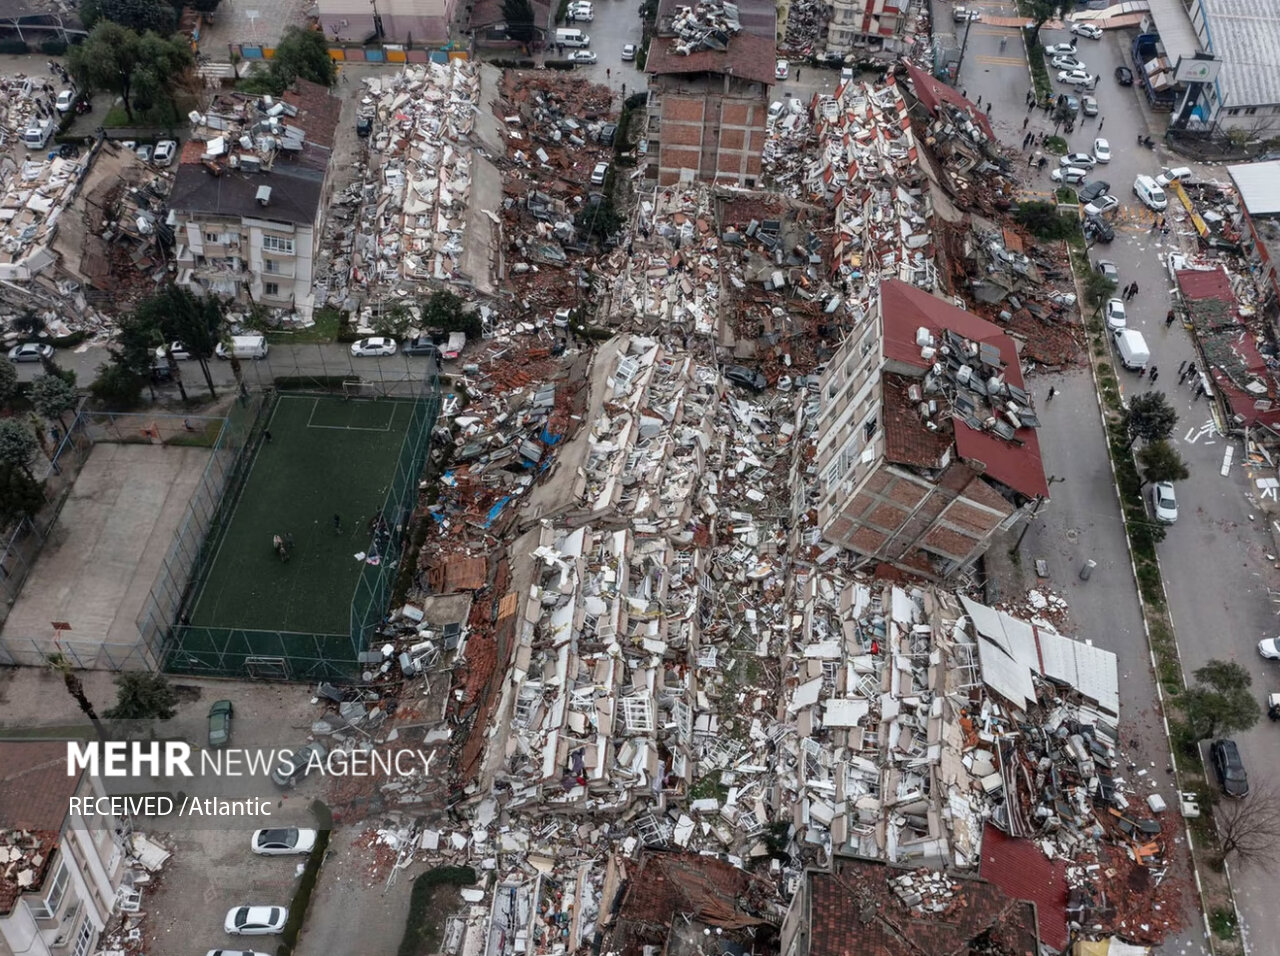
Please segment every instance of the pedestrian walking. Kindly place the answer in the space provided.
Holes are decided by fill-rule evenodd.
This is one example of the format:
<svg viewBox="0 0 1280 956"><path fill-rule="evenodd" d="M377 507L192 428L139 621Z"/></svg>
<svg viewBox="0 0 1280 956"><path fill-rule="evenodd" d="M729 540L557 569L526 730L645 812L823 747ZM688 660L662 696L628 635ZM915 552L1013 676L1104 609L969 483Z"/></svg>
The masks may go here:
<svg viewBox="0 0 1280 956"><path fill-rule="evenodd" d="M978 106L982 106L982 96L980 93L975 104Z"/></svg>
<svg viewBox="0 0 1280 956"><path fill-rule="evenodd" d="M986 108L986 112L989 116L990 115L992 108L993 104L989 101L987 104Z"/></svg>
<svg viewBox="0 0 1280 956"><path fill-rule="evenodd" d="M1043 172L1048 162L1047 158L1042 156L1038 162L1038 169Z"/></svg>
<svg viewBox="0 0 1280 956"><path fill-rule="evenodd" d="M1206 394L1206 391L1203 380L1198 380L1193 398L1194 401L1198 401L1199 398Z"/></svg>
<svg viewBox="0 0 1280 956"><path fill-rule="evenodd" d="M272 435L270 430L264 430L263 435L264 440L266 444L271 444L272 440Z"/></svg>
<svg viewBox="0 0 1280 956"><path fill-rule="evenodd" d="M1157 366L1152 366L1150 370L1149 377L1150 383L1154 384L1158 376L1159 371Z"/></svg>
<svg viewBox="0 0 1280 956"><path fill-rule="evenodd" d="M1051 401L1056 395L1059 391L1054 387L1052 385L1048 393L1046 401Z"/></svg>
<svg viewBox="0 0 1280 956"><path fill-rule="evenodd" d="M1170 309L1167 314L1166 319L1166 328L1170 327L1174 323L1176 316L1174 309ZM1183 364L1185 365L1185 361Z"/></svg>
<svg viewBox="0 0 1280 956"><path fill-rule="evenodd" d="M1007 37L1001 37L1000 41L999 46L1000 51L1002 52L1006 49L1007 41Z"/></svg>
<svg viewBox="0 0 1280 956"><path fill-rule="evenodd" d="M1027 111L1029 115L1034 109L1036 104L1035 104L1034 100L1028 102L1027 107Z"/></svg>
<svg viewBox="0 0 1280 956"><path fill-rule="evenodd" d="M1024 118L1023 125L1022 129L1026 130L1029 123L1029 116Z"/></svg>
<svg viewBox="0 0 1280 956"><path fill-rule="evenodd" d="M1185 370L1187 363L1186 359L1180 363L1178 371L1180 376L1180 383L1181 385L1182 378L1185 377Z"/></svg>
<svg viewBox="0 0 1280 956"><path fill-rule="evenodd" d="M1035 162L1035 155L1033 154L1028 157L1028 167L1032 167Z"/></svg>
<svg viewBox="0 0 1280 956"><path fill-rule="evenodd" d="M800 69L797 69L796 72L795 77L797 81L800 79L801 73Z"/></svg>
<svg viewBox="0 0 1280 956"><path fill-rule="evenodd" d="M1160 230L1163 237L1168 237L1170 230L1169 225L1162 225Z"/></svg>
<svg viewBox="0 0 1280 956"><path fill-rule="evenodd" d="M1034 102L1034 94L1032 90L1028 90L1024 97L1024 102L1029 105Z"/></svg>
<svg viewBox="0 0 1280 956"><path fill-rule="evenodd" d="M336 534L341 534L341 519L340 514L336 513L333 516L333 520L334 530Z"/></svg>
<svg viewBox="0 0 1280 956"><path fill-rule="evenodd" d="M1130 284L1130 298L1134 298L1139 292L1139 288L1136 281Z"/></svg>
<svg viewBox="0 0 1280 956"><path fill-rule="evenodd" d="M1160 221L1157 217L1153 217L1151 224L1151 231L1156 231L1159 227Z"/></svg>
<svg viewBox="0 0 1280 956"><path fill-rule="evenodd" d="M606 76L607 80L612 78L611 77L611 68L607 68L606 71Z"/></svg>
<svg viewBox="0 0 1280 956"><path fill-rule="evenodd" d="M1197 374L1197 368L1196 364L1193 360L1189 365L1187 369L1187 375L1189 379Z"/></svg>

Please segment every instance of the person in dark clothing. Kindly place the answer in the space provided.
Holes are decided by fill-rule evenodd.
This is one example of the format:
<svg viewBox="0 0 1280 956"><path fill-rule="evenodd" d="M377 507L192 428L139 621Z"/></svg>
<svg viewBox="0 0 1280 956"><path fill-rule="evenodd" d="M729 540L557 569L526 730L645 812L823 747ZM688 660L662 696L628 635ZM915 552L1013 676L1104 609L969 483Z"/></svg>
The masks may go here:
<svg viewBox="0 0 1280 956"><path fill-rule="evenodd" d="M1130 298L1136 297L1139 291L1138 285L1136 281L1130 284Z"/></svg>
<svg viewBox="0 0 1280 956"><path fill-rule="evenodd" d="M1174 322L1176 318L1176 314L1174 310L1170 309L1167 314L1166 319L1166 328L1170 327Z"/></svg>
<svg viewBox="0 0 1280 956"><path fill-rule="evenodd" d="M272 435L270 430L264 430L263 434L264 442L268 444L272 443Z"/></svg>
<svg viewBox="0 0 1280 956"><path fill-rule="evenodd" d="M333 521L334 529L336 534L341 534L341 518L339 514L335 513L333 516Z"/></svg>
<svg viewBox="0 0 1280 956"><path fill-rule="evenodd" d="M1158 366L1152 366L1150 370L1149 377L1151 383L1154 384L1158 376Z"/></svg>
<svg viewBox="0 0 1280 956"><path fill-rule="evenodd" d="M1046 401L1051 401L1056 395L1058 391L1055 387L1051 387L1048 393Z"/></svg>
<svg viewBox="0 0 1280 956"><path fill-rule="evenodd" d="M1178 371L1180 376L1180 385L1185 375L1185 370L1187 363L1186 359L1180 363Z"/></svg>

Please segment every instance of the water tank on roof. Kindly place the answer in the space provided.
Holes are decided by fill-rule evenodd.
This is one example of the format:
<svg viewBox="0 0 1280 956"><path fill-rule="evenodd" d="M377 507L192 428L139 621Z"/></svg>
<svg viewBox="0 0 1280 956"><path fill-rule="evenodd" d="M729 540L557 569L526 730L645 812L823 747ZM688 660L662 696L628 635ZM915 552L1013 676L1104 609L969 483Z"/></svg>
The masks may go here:
<svg viewBox="0 0 1280 956"><path fill-rule="evenodd" d="M929 330L925 327L918 327L916 334L916 344L919 346L927 346L932 344L933 338Z"/></svg>
<svg viewBox="0 0 1280 956"><path fill-rule="evenodd" d="M957 372L957 379L963 386L968 384L973 374L973 369L967 365L962 365Z"/></svg>

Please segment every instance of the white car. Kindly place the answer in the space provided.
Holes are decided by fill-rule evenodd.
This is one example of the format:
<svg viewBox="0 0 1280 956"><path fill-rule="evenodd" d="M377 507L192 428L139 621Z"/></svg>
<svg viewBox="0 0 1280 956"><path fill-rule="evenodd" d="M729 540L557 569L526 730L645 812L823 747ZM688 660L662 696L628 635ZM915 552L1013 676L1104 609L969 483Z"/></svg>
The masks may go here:
<svg viewBox="0 0 1280 956"><path fill-rule="evenodd" d="M1050 57L1062 54L1073 54L1077 51L1075 41L1067 43L1050 44L1045 46L1045 55Z"/></svg>
<svg viewBox="0 0 1280 956"><path fill-rule="evenodd" d="M62 113L66 113L74 107L78 95L76 90L72 88L60 90L55 105L58 112Z"/></svg>
<svg viewBox="0 0 1280 956"><path fill-rule="evenodd" d="M1073 54L1060 54L1052 58L1051 64L1054 68L1062 70L1087 70L1087 66L1076 58Z"/></svg>
<svg viewBox="0 0 1280 956"><path fill-rule="evenodd" d="M1098 138L1094 140L1093 149L1093 156L1097 163L1109 163L1111 159L1111 152L1109 142L1106 138Z"/></svg>
<svg viewBox="0 0 1280 956"><path fill-rule="evenodd" d="M1259 641L1258 650L1262 657L1272 660L1280 660L1280 638L1270 638Z"/></svg>
<svg viewBox="0 0 1280 956"><path fill-rule="evenodd" d="M1060 158L1059 165L1063 167L1073 166L1080 168L1092 169L1096 162L1094 158L1090 154L1084 153L1071 153Z"/></svg>
<svg viewBox="0 0 1280 956"><path fill-rule="evenodd" d="M1073 35L1082 36L1096 40L1101 39L1103 35L1103 30L1095 25L1087 23L1074 23L1071 27L1070 31Z"/></svg>
<svg viewBox="0 0 1280 956"><path fill-rule="evenodd" d="M594 167L591 174L590 181L592 185L604 185L610 165L606 162L599 162Z"/></svg>
<svg viewBox="0 0 1280 956"><path fill-rule="evenodd" d="M1096 78L1083 69L1072 69L1058 71L1057 78L1060 82L1067 84L1092 87Z"/></svg>
<svg viewBox="0 0 1280 956"><path fill-rule="evenodd" d="M1061 166L1051 171L1051 179L1055 182L1064 183L1068 185L1073 185L1081 183L1088 178L1090 171L1085 168L1071 166L1061 167Z"/></svg>
<svg viewBox="0 0 1280 956"><path fill-rule="evenodd" d="M163 140L157 143L151 159L152 163L158 166L167 167L172 163L177 151L177 142L173 140Z"/></svg>
<svg viewBox="0 0 1280 956"><path fill-rule="evenodd" d="M567 9L567 15L573 16L576 19L593 19L593 7L591 3L587 2L577 2L571 4Z"/></svg>
<svg viewBox="0 0 1280 956"><path fill-rule="evenodd" d="M1193 173L1189 167L1183 166L1164 170L1156 179L1157 184L1162 187L1166 187L1176 181L1181 182L1192 179Z"/></svg>
<svg viewBox="0 0 1280 956"><path fill-rule="evenodd" d="M634 61L637 53L637 44L628 43L623 46L621 53L621 60L627 62Z"/></svg>
<svg viewBox="0 0 1280 956"><path fill-rule="evenodd" d="M286 907L246 905L233 908L228 911L224 923L224 931L231 935L265 935L281 933L287 921L288 911Z"/></svg>
<svg viewBox="0 0 1280 956"><path fill-rule="evenodd" d="M1152 486L1152 499L1155 517L1158 521L1170 524L1176 522L1178 515L1178 507L1174 487L1171 482L1158 482Z"/></svg>
<svg viewBox="0 0 1280 956"><path fill-rule="evenodd" d="M575 50L568 54L568 58L571 62L589 64L593 64L597 62L598 58L596 53L588 50Z"/></svg>
<svg viewBox="0 0 1280 956"><path fill-rule="evenodd" d="M789 62L784 59L777 59L775 67L775 79L784 80L789 77Z"/></svg>
<svg viewBox="0 0 1280 956"><path fill-rule="evenodd" d="M275 829L260 829L255 831L251 839L252 853L263 855L280 855L309 853L315 845L318 831L312 829L291 827Z"/></svg>
<svg viewBox="0 0 1280 956"><path fill-rule="evenodd" d="M1140 175L1135 178L1133 186L1133 191L1143 203L1153 210L1159 212L1165 210L1168 205L1166 194L1154 178L1147 175Z"/></svg>
<svg viewBox="0 0 1280 956"><path fill-rule="evenodd" d="M397 348L395 340L388 337L371 337L356 341L352 345L350 351L353 357L369 357L390 356L396 354Z"/></svg>
<svg viewBox="0 0 1280 956"><path fill-rule="evenodd" d="M1113 331L1119 331L1127 328L1127 319L1125 307L1123 301L1118 298L1110 298L1105 305L1105 315L1107 327Z"/></svg>
<svg viewBox="0 0 1280 956"><path fill-rule="evenodd" d="M185 346L181 342L175 341L168 346L158 346L155 353L158 360L167 360L167 348L171 353L176 360L183 361L190 360L192 356Z"/></svg>
<svg viewBox="0 0 1280 956"><path fill-rule="evenodd" d="M1102 195L1085 206L1085 214L1092 216L1102 216L1119 207L1119 202L1116 197L1109 195Z"/></svg>
<svg viewBox="0 0 1280 956"><path fill-rule="evenodd" d="M53 358L54 350L51 345L39 343L24 343L9 349L8 358L15 363L30 362L36 362Z"/></svg>
<svg viewBox="0 0 1280 956"><path fill-rule="evenodd" d="M1176 272L1196 268L1184 254L1177 252L1170 252L1166 258L1166 265L1171 281L1176 282Z"/></svg>
<svg viewBox="0 0 1280 956"><path fill-rule="evenodd" d="M153 153L153 146L149 144L144 144L136 147L134 151L138 159L145 163L150 163Z"/></svg>

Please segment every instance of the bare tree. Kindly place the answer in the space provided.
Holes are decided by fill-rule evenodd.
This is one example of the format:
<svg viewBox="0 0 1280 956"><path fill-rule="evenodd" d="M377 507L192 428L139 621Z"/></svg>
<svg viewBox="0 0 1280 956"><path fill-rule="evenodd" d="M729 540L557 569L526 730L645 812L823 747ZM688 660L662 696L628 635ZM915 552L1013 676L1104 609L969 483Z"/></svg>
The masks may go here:
<svg viewBox="0 0 1280 956"><path fill-rule="evenodd" d="M1270 779L1251 785L1249 796L1242 799L1227 799L1218 802L1216 817L1220 848L1223 859L1245 866L1257 865L1268 871L1275 866L1280 848L1280 791Z"/></svg>

